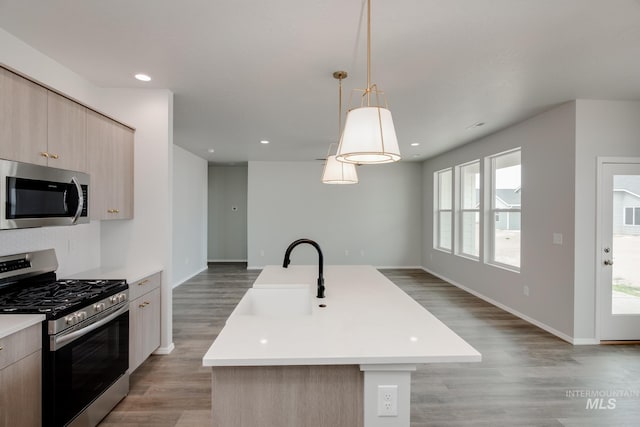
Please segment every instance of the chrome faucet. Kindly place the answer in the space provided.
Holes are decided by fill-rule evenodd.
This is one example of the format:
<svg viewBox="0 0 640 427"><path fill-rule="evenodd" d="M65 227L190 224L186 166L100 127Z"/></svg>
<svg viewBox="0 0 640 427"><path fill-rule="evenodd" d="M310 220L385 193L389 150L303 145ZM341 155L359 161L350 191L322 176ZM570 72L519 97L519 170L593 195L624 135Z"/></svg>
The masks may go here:
<svg viewBox="0 0 640 427"><path fill-rule="evenodd" d="M319 259L319 272L317 282L317 298L324 298L325 296L324 292L325 290L323 274L323 254L321 249L319 245L315 241L308 239L299 239L291 243L286 250L283 263L283 268L287 268L290 263L290 255L293 249L297 246L304 243L312 245L316 249L318 253Z"/></svg>

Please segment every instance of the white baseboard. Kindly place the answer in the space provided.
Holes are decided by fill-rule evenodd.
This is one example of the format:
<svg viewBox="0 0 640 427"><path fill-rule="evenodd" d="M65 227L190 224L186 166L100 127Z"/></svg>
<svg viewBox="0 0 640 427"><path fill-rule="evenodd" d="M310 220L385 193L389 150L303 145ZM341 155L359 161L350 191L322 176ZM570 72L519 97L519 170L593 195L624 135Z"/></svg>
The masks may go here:
<svg viewBox="0 0 640 427"><path fill-rule="evenodd" d="M420 266L375 266L376 269L418 269L422 270L424 268Z"/></svg>
<svg viewBox="0 0 640 427"><path fill-rule="evenodd" d="M199 274L204 271L209 267L205 266L198 271L192 274L185 278L178 281L172 285L172 289L174 289L181 285L185 282Z"/></svg>
<svg viewBox="0 0 640 427"><path fill-rule="evenodd" d="M586 345L599 344L599 341L591 339L576 339L545 324L513 309L480 293L432 271L424 267L419 267L424 271L437 277L473 295L485 301L530 323L574 345Z"/></svg>
<svg viewBox="0 0 640 427"><path fill-rule="evenodd" d="M243 262L247 262L247 259L210 259L206 261L209 263L230 263Z"/></svg>
<svg viewBox="0 0 640 427"><path fill-rule="evenodd" d="M175 346L173 342L168 345L169 346L164 347L160 347L153 352L152 354L159 355L167 355L171 353L175 348Z"/></svg>
<svg viewBox="0 0 640 427"><path fill-rule="evenodd" d="M572 344L577 345L598 345L600 344L600 340L593 338L575 338L572 340Z"/></svg>

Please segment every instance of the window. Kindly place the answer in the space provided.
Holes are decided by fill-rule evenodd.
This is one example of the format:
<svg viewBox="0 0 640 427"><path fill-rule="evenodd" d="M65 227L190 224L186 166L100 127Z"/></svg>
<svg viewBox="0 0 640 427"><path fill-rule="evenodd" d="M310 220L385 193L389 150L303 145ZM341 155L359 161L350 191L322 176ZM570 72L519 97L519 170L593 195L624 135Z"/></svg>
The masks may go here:
<svg viewBox="0 0 640 427"><path fill-rule="evenodd" d="M458 167L459 175L458 183L460 202L458 213L459 235L459 245L458 253L462 255L479 258L480 240L480 161L475 161Z"/></svg>
<svg viewBox="0 0 640 427"><path fill-rule="evenodd" d="M448 168L434 173L434 184L435 188L434 195L434 206L435 210L434 221L434 247L449 252L452 250L452 175L452 169Z"/></svg>
<svg viewBox="0 0 640 427"><path fill-rule="evenodd" d="M521 151L518 149L490 157L491 175L491 217L495 219L490 226L490 232L491 240L489 245L490 249L489 262L495 264L520 270L520 263L521 233L520 227L521 221Z"/></svg>
<svg viewBox="0 0 640 427"><path fill-rule="evenodd" d="M625 207L624 212L624 224L627 225L640 225L640 207Z"/></svg>

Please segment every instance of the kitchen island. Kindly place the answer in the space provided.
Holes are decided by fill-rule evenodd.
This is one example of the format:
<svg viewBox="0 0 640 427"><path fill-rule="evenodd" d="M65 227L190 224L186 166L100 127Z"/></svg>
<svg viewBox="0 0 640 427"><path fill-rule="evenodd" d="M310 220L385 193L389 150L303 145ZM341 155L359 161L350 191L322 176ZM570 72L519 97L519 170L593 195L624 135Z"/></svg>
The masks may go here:
<svg viewBox="0 0 640 427"><path fill-rule="evenodd" d="M315 288L318 272L316 266L268 266L262 272L229 317L224 327L203 358L203 365L212 368L212 402L213 424L217 426L366 426L409 426L410 405L410 378L418 363L479 362L482 356L473 348L374 268L369 266L325 266L326 299L315 299Z"/></svg>

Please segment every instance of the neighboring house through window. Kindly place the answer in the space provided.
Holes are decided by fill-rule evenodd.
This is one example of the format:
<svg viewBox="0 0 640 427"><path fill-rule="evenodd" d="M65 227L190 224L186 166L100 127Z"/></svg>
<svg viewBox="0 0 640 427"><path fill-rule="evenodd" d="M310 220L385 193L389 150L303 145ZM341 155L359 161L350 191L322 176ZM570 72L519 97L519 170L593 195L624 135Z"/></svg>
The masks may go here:
<svg viewBox="0 0 640 427"><path fill-rule="evenodd" d="M521 238L521 196L522 192L521 183L521 151L518 149L489 157L491 172L491 211L493 220L490 226L490 252L488 262L498 265L519 270L520 266Z"/></svg>
<svg viewBox="0 0 640 427"><path fill-rule="evenodd" d="M640 225L640 207L625 207L624 217L624 224L627 225Z"/></svg>

